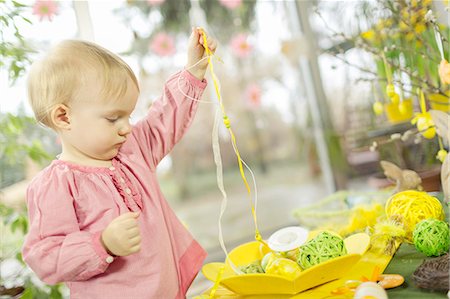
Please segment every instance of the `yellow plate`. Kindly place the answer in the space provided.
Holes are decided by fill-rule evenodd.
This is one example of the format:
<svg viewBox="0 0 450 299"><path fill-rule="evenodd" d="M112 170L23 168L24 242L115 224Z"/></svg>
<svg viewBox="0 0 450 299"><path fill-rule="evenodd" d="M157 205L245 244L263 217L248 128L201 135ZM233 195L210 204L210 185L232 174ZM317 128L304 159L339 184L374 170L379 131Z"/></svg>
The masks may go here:
<svg viewBox="0 0 450 299"><path fill-rule="evenodd" d="M332 259L303 271L295 279L290 280L280 276L268 274L244 274L240 275L235 273L229 263L210 263L203 266L202 272L207 279L214 281L217 279L217 275L222 266L226 267L221 277L220 284L237 294L295 294L314 287L342 277L350 268L358 262L362 255L368 248L370 242L370 238L367 234L361 233L350 236L344 240L345 244L349 244L348 254L337 258ZM257 241L247 243L243 244L233 249L229 254L229 258L233 263L237 267L262 259L267 250Z"/></svg>

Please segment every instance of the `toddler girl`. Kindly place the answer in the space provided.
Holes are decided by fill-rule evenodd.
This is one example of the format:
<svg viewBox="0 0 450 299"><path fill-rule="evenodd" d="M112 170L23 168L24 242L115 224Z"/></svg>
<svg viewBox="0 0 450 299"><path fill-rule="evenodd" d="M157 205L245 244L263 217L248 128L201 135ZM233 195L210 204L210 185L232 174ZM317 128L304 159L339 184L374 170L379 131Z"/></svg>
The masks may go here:
<svg viewBox="0 0 450 299"><path fill-rule="evenodd" d="M156 166L182 137L192 122L198 102L206 86L204 76L207 66L200 29L193 29L189 40L187 69L174 75L166 82L162 97L152 105L146 117L132 127L128 121L139 95L139 85L130 67L116 55L99 46L88 42L71 40L62 42L47 54L45 58L32 66L29 77L29 98L37 120L52 129L58 134L62 144L62 154L33 179L27 191L27 200L30 228L23 247L23 259L43 281L50 284L65 282L69 287L72 299L145 299L184 298L186 292L199 270L207 254L180 222L165 200L157 183ZM214 51L216 47L216 40L208 38L208 45Z"/></svg>

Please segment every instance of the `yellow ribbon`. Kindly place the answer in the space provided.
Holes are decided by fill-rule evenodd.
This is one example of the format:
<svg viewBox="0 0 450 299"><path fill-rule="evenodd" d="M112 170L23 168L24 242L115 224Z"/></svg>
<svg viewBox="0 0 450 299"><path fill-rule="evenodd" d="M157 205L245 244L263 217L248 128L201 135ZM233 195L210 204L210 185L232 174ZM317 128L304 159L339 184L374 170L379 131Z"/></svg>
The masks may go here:
<svg viewBox="0 0 450 299"><path fill-rule="evenodd" d="M231 127L231 123L226 113L222 100L221 93L220 93L218 80L215 74L213 64L211 58L213 54L210 49L209 49L205 32L201 30L203 41L203 45L205 49L206 53L208 57L208 64L213 82L215 90L222 113L223 117L223 122L225 126L228 130L230 134L233 146L237 157L239 168L240 173L243 181L247 190L248 194L251 195L251 191L247 180L245 174L243 167L242 161L237 145L235 136ZM252 211L253 219L255 226L255 239L263 242L257 226L257 218L255 209L253 203L251 203L251 207Z"/></svg>
<svg viewBox="0 0 450 299"><path fill-rule="evenodd" d="M236 138L231 127L231 123L226 113L225 108L223 104L219 86L219 82L215 74L213 64L211 58L213 55L212 51L209 48L206 35L204 30L200 29L206 54L208 58L207 60L211 76L213 81L214 87L222 114L223 122L225 126L229 132L231 139L233 148L237 157L239 168L240 174L248 193L250 197L251 206L251 210L255 227L255 239L260 242L267 246L268 246L263 240L258 228L256 210L254 205L251 199L251 190L246 177L243 166L243 161L240 155L237 145ZM220 283L220 282L224 268L222 266L218 273L217 277L209 295L209 298L214 298L215 294ZM228 259L228 255L227 250L223 248L226 255L226 259ZM219 236L221 243L223 243L222 236ZM224 195L225 200L227 195ZM231 261L229 261L232 266L233 267ZM249 167L246 165L247 169ZM222 193L224 193L222 189Z"/></svg>

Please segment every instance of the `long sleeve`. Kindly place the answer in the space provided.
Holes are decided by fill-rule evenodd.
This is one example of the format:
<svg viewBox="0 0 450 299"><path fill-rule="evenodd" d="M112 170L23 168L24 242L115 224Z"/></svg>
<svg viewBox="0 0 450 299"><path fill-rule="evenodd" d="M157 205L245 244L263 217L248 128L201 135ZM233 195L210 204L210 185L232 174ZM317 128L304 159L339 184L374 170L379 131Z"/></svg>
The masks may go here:
<svg viewBox="0 0 450 299"><path fill-rule="evenodd" d="M134 126L132 133L123 150L125 152L131 148L135 151L138 147L142 156L151 169L155 169L161 159L169 153L173 147L182 137L191 124L197 108L199 99L200 99L207 84L205 79L201 81L185 70L177 73L170 77L166 83L161 98L154 102L146 117Z"/></svg>
<svg viewBox="0 0 450 299"><path fill-rule="evenodd" d="M27 199L29 223L29 231L26 237L22 251L24 260L42 281L51 284L62 282L86 280L105 271L112 259L107 253L100 243L100 232L94 233L80 230L69 185L63 177L46 174L37 177L30 185L27 192Z"/></svg>

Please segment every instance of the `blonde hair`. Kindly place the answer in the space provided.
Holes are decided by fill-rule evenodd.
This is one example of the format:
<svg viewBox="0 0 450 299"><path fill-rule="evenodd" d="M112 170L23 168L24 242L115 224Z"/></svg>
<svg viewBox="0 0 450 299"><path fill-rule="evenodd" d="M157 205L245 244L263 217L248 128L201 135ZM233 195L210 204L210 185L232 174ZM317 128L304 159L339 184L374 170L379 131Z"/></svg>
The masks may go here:
<svg viewBox="0 0 450 299"><path fill-rule="evenodd" d="M136 77L130 67L119 57L105 48L89 42L77 40L67 40L62 42L52 49L43 59L33 64L28 77L28 89L29 101L36 117L37 121L48 127L52 127L51 116L51 112L54 107L59 104L69 105L75 99L78 92L84 87L82 85L93 78L88 76L94 74L95 78L101 86L101 99L117 99L124 95L127 89L129 78L135 85L139 91L139 86Z"/></svg>

